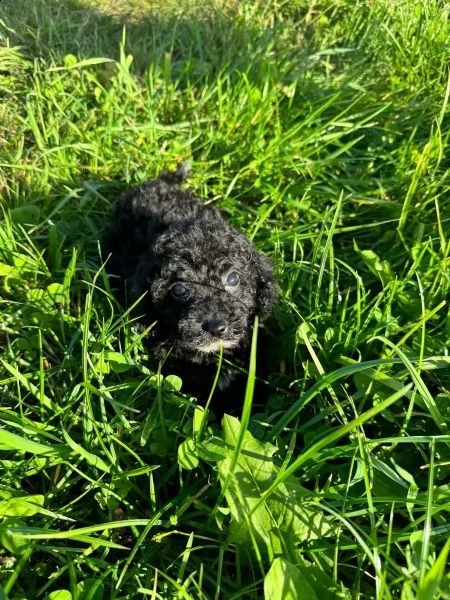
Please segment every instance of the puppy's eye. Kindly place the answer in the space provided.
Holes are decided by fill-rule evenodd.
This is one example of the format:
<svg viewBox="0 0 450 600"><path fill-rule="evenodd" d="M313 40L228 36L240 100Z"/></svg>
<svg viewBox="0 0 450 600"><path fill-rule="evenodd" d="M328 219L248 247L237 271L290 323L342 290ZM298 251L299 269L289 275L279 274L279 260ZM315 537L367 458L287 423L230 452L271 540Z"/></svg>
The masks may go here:
<svg viewBox="0 0 450 600"><path fill-rule="evenodd" d="M187 299L189 294L188 290L184 284L178 282L174 284L173 284L171 288L171 293L174 298L181 300Z"/></svg>
<svg viewBox="0 0 450 600"><path fill-rule="evenodd" d="M235 287L239 285L240 280L239 275L236 271L231 271L226 275L224 283L226 287Z"/></svg>

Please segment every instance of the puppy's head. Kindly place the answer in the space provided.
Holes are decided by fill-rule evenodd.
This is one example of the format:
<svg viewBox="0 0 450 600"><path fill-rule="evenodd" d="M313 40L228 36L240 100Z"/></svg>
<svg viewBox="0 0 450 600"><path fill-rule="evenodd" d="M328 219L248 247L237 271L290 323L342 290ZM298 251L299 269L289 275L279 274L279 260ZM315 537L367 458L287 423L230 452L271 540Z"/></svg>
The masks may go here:
<svg viewBox="0 0 450 600"><path fill-rule="evenodd" d="M158 321L154 332L165 348L171 347L173 355L197 362L209 362L222 345L227 355L246 345L255 314L264 319L271 310L276 298L276 290L270 261L257 252L246 237L232 228L224 221L203 219L174 224L161 234L137 271L135 286L135 296L147 292L144 304L152 319Z"/></svg>

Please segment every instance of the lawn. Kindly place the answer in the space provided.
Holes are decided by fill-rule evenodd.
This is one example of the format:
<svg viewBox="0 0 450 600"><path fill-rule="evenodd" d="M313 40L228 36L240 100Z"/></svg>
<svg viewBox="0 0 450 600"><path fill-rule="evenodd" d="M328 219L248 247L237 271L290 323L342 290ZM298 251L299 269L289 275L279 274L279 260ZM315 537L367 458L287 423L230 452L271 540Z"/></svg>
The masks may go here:
<svg viewBox="0 0 450 600"><path fill-rule="evenodd" d="M211 0L207 1L1 0L0 13L0 598L13 600L190 599L213 600L450 599L450 311L450 248L449 101L450 5L439 0ZM274 262L280 298L264 329L268 398L263 407L253 391L260 346L255 335L241 417L216 418L190 397L177 373L151 370L148 349L131 318L112 295L100 256L101 238L121 191L185 160L192 162L188 188L214 204Z"/></svg>

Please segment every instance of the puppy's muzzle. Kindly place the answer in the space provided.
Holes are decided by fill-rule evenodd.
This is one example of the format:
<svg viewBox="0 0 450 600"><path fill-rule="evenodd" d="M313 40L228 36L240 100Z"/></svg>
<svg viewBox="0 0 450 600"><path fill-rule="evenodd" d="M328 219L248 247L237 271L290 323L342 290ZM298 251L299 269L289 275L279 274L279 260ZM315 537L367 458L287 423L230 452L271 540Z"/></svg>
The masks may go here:
<svg viewBox="0 0 450 600"><path fill-rule="evenodd" d="M209 333L214 337L221 338L227 333L228 327L224 321L217 319L208 319L203 322L202 327L203 330Z"/></svg>

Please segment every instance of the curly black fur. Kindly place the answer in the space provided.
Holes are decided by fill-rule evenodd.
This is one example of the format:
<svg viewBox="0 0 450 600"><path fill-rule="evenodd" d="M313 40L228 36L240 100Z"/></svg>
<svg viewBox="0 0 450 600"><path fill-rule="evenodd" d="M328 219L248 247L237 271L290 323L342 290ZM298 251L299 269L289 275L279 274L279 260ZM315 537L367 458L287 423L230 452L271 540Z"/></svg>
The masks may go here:
<svg viewBox="0 0 450 600"><path fill-rule="evenodd" d="M179 187L188 172L184 164L175 172L164 172L158 177L124 193L105 241L105 257L108 257L107 269L122 292L126 306L138 302L137 315L145 326L155 322L148 339L148 347L155 358L162 359L168 355L173 363L196 379L202 374L189 368L195 365L206 367L217 364L217 352L222 343L225 357L240 362L249 344L250 334L255 314L263 321L272 309L276 296L276 289L271 265L268 259L259 253L245 236L230 226L215 208L201 203L193 194ZM225 387L228 379L225 372L220 384Z"/></svg>

